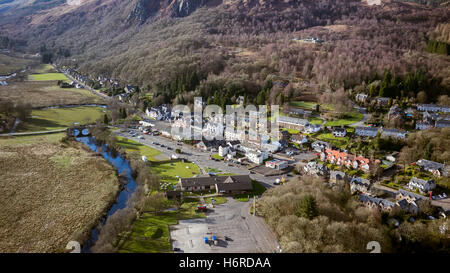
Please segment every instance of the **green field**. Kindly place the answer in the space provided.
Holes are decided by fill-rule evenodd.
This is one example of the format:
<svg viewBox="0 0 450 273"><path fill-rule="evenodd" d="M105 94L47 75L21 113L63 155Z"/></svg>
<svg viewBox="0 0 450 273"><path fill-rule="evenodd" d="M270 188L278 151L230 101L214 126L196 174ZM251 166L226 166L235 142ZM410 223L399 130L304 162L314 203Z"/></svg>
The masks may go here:
<svg viewBox="0 0 450 273"><path fill-rule="evenodd" d="M52 143L56 143L60 141L65 135L65 133L55 133L53 134L33 135L29 136L7 137L1 137L0 140L0 146L18 146L32 144L39 142Z"/></svg>
<svg viewBox="0 0 450 273"><path fill-rule="evenodd" d="M168 182L174 184L178 182L178 178L176 176L183 178L188 178L197 175L201 174L200 168L196 164L178 161L173 161L166 163L160 164L156 163L151 165L152 172L160 177L161 182Z"/></svg>
<svg viewBox="0 0 450 273"><path fill-rule="evenodd" d="M5 75L13 73L26 68L27 66L36 64L38 60L34 59L30 59L20 58L10 55L6 54L0 54L0 75Z"/></svg>
<svg viewBox="0 0 450 273"><path fill-rule="evenodd" d="M318 103L314 102L298 101L292 101L291 103L290 101L290 106L298 107L306 109L311 109L312 111L313 107Z"/></svg>
<svg viewBox="0 0 450 273"><path fill-rule="evenodd" d="M49 64L42 64L32 70L32 72L37 74L50 73L57 73L56 69L51 65Z"/></svg>
<svg viewBox="0 0 450 273"><path fill-rule="evenodd" d="M125 148L126 152L138 152L141 156L143 155L147 157L149 161L159 161L156 157L160 155L161 151L155 149L132 140L123 137L117 136L118 141L117 142L118 145L124 148Z"/></svg>
<svg viewBox="0 0 450 273"><path fill-rule="evenodd" d="M69 79L62 73L45 73L41 74L35 74L29 75L29 80L34 81L53 81L60 80L69 81Z"/></svg>
<svg viewBox="0 0 450 273"><path fill-rule="evenodd" d="M120 248L119 252L124 253L167 253L172 252L172 246L170 240L170 236L169 225L174 225L178 223L178 220L197 218L204 218L205 214L195 212L196 208L200 201L194 199L183 203L181 209L178 211L167 211L163 212L158 215L155 215L151 213L144 213L143 216L136 221L131 232L127 237L125 241Z"/></svg>
<svg viewBox="0 0 450 273"><path fill-rule="evenodd" d="M20 124L17 131L20 132L26 132L47 131L67 128L76 122L83 124L94 122L103 116L106 110L100 107L76 107L72 108L61 108L51 109L33 110L31 113L31 117L27 119L24 123Z"/></svg>
<svg viewBox="0 0 450 273"><path fill-rule="evenodd" d="M325 126L343 126L352 124L362 120L363 118L363 114L359 113L347 113L344 118L338 119L331 121L327 121L325 124Z"/></svg>
<svg viewBox="0 0 450 273"><path fill-rule="evenodd" d="M317 102L298 101L292 101L291 103L290 101L290 106L295 107L303 108L304 109L315 110L314 106L318 104ZM332 104L320 104L320 108L322 109L331 111L335 109L334 108Z"/></svg>

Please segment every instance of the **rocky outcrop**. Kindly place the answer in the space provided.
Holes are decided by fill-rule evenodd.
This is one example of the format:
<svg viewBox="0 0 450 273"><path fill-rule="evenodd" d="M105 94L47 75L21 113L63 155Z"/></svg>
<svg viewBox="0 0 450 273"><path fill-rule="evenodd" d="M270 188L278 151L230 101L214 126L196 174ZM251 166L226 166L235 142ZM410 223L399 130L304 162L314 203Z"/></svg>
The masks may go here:
<svg viewBox="0 0 450 273"><path fill-rule="evenodd" d="M149 18L156 15L159 12L160 8L160 2L162 1L152 0L137 0L134 7L132 11L127 18L126 22L136 22L141 23L145 22Z"/></svg>
<svg viewBox="0 0 450 273"><path fill-rule="evenodd" d="M175 0L172 7L172 16L177 17L185 17L189 15L193 12L198 8L204 6L209 2L213 2L212 1L206 0Z"/></svg>
<svg viewBox="0 0 450 273"><path fill-rule="evenodd" d="M132 11L127 18L127 22L135 22L142 23L146 21L150 18L161 17L165 16L176 17L185 17L189 15L193 12L198 8L208 5L218 5L223 1L219 0L137 0Z"/></svg>

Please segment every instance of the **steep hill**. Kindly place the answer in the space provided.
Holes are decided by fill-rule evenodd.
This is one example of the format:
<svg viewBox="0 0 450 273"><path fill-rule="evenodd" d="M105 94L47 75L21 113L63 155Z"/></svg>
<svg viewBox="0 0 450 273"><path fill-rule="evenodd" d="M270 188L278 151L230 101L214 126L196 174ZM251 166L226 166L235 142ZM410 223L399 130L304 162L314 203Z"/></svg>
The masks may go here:
<svg viewBox="0 0 450 273"><path fill-rule="evenodd" d="M360 0L225 0L103 0L41 1L0 1L1 25L0 36L6 36L14 40L26 41L18 49L35 53L43 46L54 53L53 61L75 67L92 75L104 75L142 86L145 91L151 91L156 101L175 99L189 102L194 91L202 93L228 90L230 97L238 93L259 94L267 79L282 78L298 90L294 80L300 78L322 86L336 88L340 86L351 87L383 73L387 69L400 76L421 69L439 80L450 78L449 61L446 57L426 53L428 34L440 24L450 21L450 13L447 7L429 7L417 4L383 0L379 6ZM295 42L294 38L303 38L316 37L325 41L324 45L311 45ZM275 95L268 94L267 98L273 101L280 100L278 90Z"/></svg>

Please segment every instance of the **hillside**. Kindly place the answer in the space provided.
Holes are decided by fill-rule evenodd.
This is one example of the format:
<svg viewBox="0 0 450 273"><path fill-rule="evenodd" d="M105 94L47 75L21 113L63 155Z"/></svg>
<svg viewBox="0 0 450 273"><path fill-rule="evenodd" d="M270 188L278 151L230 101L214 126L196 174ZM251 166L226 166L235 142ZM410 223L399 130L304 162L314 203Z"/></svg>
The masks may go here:
<svg viewBox="0 0 450 273"><path fill-rule="evenodd" d="M46 48L55 53L54 61L74 67L93 76L104 75L142 86L145 91L151 91L155 102L167 101L176 98L178 102L191 100L194 91L203 94L208 89L207 97L217 91L229 90L230 98L242 91L253 97L260 93L266 81L279 76L291 83L288 87L299 91L295 82L299 78L324 87L353 87L388 70L400 76L421 69L445 84L450 81L449 60L426 52L428 33L450 19L449 9L445 7L429 7L417 4L388 1L382 1L382 5L368 5L366 1L354 0L321 1L305 0L300 1L250 0L165 0L158 1L140 0L109 0L97 1L74 1L37 1L13 7L3 12L0 22L3 26L0 35L27 42L17 49L35 52L45 44ZM325 41L324 45L310 45L300 44L292 39L316 37ZM279 102L281 98L266 93L268 101ZM173 87L182 84L183 88Z"/></svg>

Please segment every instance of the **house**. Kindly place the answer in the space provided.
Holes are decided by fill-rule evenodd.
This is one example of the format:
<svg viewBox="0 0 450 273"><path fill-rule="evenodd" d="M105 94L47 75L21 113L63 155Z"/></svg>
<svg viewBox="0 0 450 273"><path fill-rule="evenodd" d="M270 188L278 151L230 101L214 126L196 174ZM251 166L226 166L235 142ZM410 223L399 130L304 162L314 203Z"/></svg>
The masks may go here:
<svg viewBox="0 0 450 273"><path fill-rule="evenodd" d="M274 169L281 170L285 169L289 166L287 161L281 160L270 160L272 161L267 161L265 164L266 167Z"/></svg>
<svg viewBox="0 0 450 273"><path fill-rule="evenodd" d="M396 203L402 210L412 214L417 214L419 211L419 206L414 202L409 202L405 199L402 199L396 202Z"/></svg>
<svg viewBox="0 0 450 273"><path fill-rule="evenodd" d="M412 177L409 183L408 184L409 189L414 190L418 190L423 193L425 193L434 189L435 187L436 189L436 182L433 180L426 180L420 179L416 177Z"/></svg>
<svg viewBox="0 0 450 273"><path fill-rule="evenodd" d="M375 208L381 211L391 211L395 206L395 204L385 199L375 197L371 197L367 195L363 194L361 194L358 199L358 201L362 202L366 206L370 208Z"/></svg>
<svg viewBox="0 0 450 273"><path fill-rule="evenodd" d="M320 155L321 160L329 162L333 164L347 166L345 167L356 169L360 169L364 171L369 171L371 168L371 163L369 159L362 156L358 156L349 154L338 150L329 149L324 150Z"/></svg>
<svg viewBox="0 0 450 273"><path fill-rule="evenodd" d="M442 175L445 168L445 164L424 159L421 159L417 161L416 164L426 171L433 173L433 175L439 177Z"/></svg>
<svg viewBox="0 0 450 273"><path fill-rule="evenodd" d="M363 103L367 101L368 97L368 95L363 93L358 93L355 98L356 101L359 102L363 102Z"/></svg>
<svg viewBox="0 0 450 273"><path fill-rule="evenodd" d="M331 145L329 143L322 141L316 141L311 144L311 148L317 152L322 152L324 150L331 148Z"/></svg>
<svg viewBox="0 0 450 273"><path fill-rule="evenodd" d="M434 127L433 126L431 123L420 122L416 122L416 124L415 129L418 130L426 130Z"/></svg>
<svg viewBox="0 0 450 273"><path fill-rule="evenodd" d="M450 106L437 105L433 104L417 104L417 110L421 111L436 112L440 112L449 113L450 111Z"/></svg>
<svg viewBox="0 0 450 273"><path fill-rule="evenodd" d="M158 109L151 107L153 108L147 108L146 110L146 114L147 116L156 120L160 120L162 119L162 115Z"/></svg>
<svg viewBox="0 0 450 273"><path fill-rule="evenodd" d="M436 121L435 126L436 127L441 128L450 127L450 121L446 120L438 120L440 121Z"/></svg>
<svg viewBox="0 0 450 273"><path fill-rule="evenodd" d="M397 158L398 158L399 152L395 151L397 152L393 152L392 154L386 156L386 158L387 160L392 162L396 162Z"/></svg>
<svg viewBox="0 0 450 273"><path fill-rule="evenodd" d="M404 199L408 201L409 203L414 202L419 202L417 201L426 199L424 196L411 192L401 189L400 188L396 194L396 200L400 200Z"/></svg>
<svg viewBox="0 0 450 273"><path fill-rule="evenodd" d="M279 139L285 140L289 141L291 136L291 134L286 130L280 130L279 133Z"/></svg>
<svg viewBox="0 0 450 273"><path fill-rule="evenodd" d="M344 172L340 171L331 170L330 172L330 176L329 178L330 182L335 183L339 182L340 181L346 181L348 179L346 174Z"/></svg>
<svg viewBox="0 0 450 273"><path fill-rule="evenodd" d="M134 92L135 91L135 87L132 85L126 85L124 89L127 94L130 93Z"/></svg>
<svg viewBox="0 0 450 273"><path fill-rule="evenodd" d="M210 176L190 178L180 178L178 184L182 192L183 191L188 191L192 192L197 191L213 190L219 193L242 193L254 190L249 175L236 175L234 176Z"/></svg>
<svg viewBox="0 0 450 273"><path fill-rule="evenodd" d="M303 131L306 133L311 134L318 132L321 130L321 126L316 124L309 124L305 126Z"/></svg>
<svg viewBox="0 0 450 273"><path fill-rule="evenodd" d="M369 192L371 185L370 181L366 179L359 177L354 176L350 181L350 189L352 193L352 194L356 192L367 193L365 194L369 193Z"/></svg>
<svg viewBox="0 0 450 273"><path fill-rule="evenodd" d="M332 132L333 136L336 137L345 137L347 132L345 128L337 127L333 127Z"/></svg>
<svg viewBox="0 0 450 273"><path fill-rule="evenodd" d="M384 106L388 105L389 99L390 98L384 97L379 97L377 98L376 99L376 104L379 106Z"/></svg>
<svg viewBox="0 0 450 273"><path fill-rule="evenodd" d="M307 137L299 134L296 134L291 136L291 140L292 142L300 145L305 144L309 141L308 140Z"/></svg>
<svg viewBox="0 0 450 273"><path fill-rule="evenodd" d="M306 118L312 115L312 111L300 109L294 108L290 109L289 110L289 114L294 115L296 115L301 116Z"/></svg>
<svg viewBox="0 0 450 273"><path fill-rule="evenodd" d="M315 175L324 176L328 174L328 169L324 164L315 162L316 161L310 161L303 168L305 173L311 175Z"/></svg>
<svg viewBox="0 0 450 273"><path fill-rule="evenodd" d="M217 151L220 145L226 145L226 142L223 140L218 140L212 139L214 140L208 140L204 138L193 146L195 146L197 148L204 151Z"/></svg>
<svg viewBox="0 0 450 273"><path fill-rule="evenodd" d="M302 119L284 116L279 116L277 120L279 127L284 128L298 130L303 130L309 123L306 119Z"/></svg>
<svg viewBox="0 0 450 273"><path fill-rule="evenodd" d="M230 154L233 156L237 155L236 154L236 152L234 148L227 145L220 145L218 149L218 152L219 156L224 157Z"/></svg>
<svg viewBox="0 0 450 273"><path fill-rule="evenodd" d="M265 143L267 144L263 144L262 147L263 149L267 149L269 152L274 153L278 151L280 147L281 146L274 144L276 143Z"/></svg>
<svg viewBox="0 0 450 273"><path fill-rule="evenodd" d="M381 135L382 137L389 138L389 137L399 139L406 139L406 136L407 132L403 130L398 129L386 128L382 128L381 133L382 131Z"/></svg>
<svg viewBox="0 0 450 273"><path fill-rule="evenodd" d="M379 128L375 127L356 127L355 133L357 134L355 135L366 137L376 137L376 136L378 132Z"/></svg>
<svg viewBox="0 0 450 273"><path fill-rule="evenodd" d="M267 159L269 156L268 152L265 150L256 150L251 149L247 150L246 154L245 154L248 160L251 162L259 165L263 163L265 159Z"/></svg>
<svg viewBox="0 0 450 273"><path fill-rule="evenodd" d="M396 106L391 106L388 113L388 119L389 121L397 119L403 119L403 115L405 114L402 109Z"/></svg>
<svg viewBox="0 0 450 273"><path fill-rule="evenodd" d="M244 96L239 96L236 100L236 104L243 105L244 103Z"/></svg>

